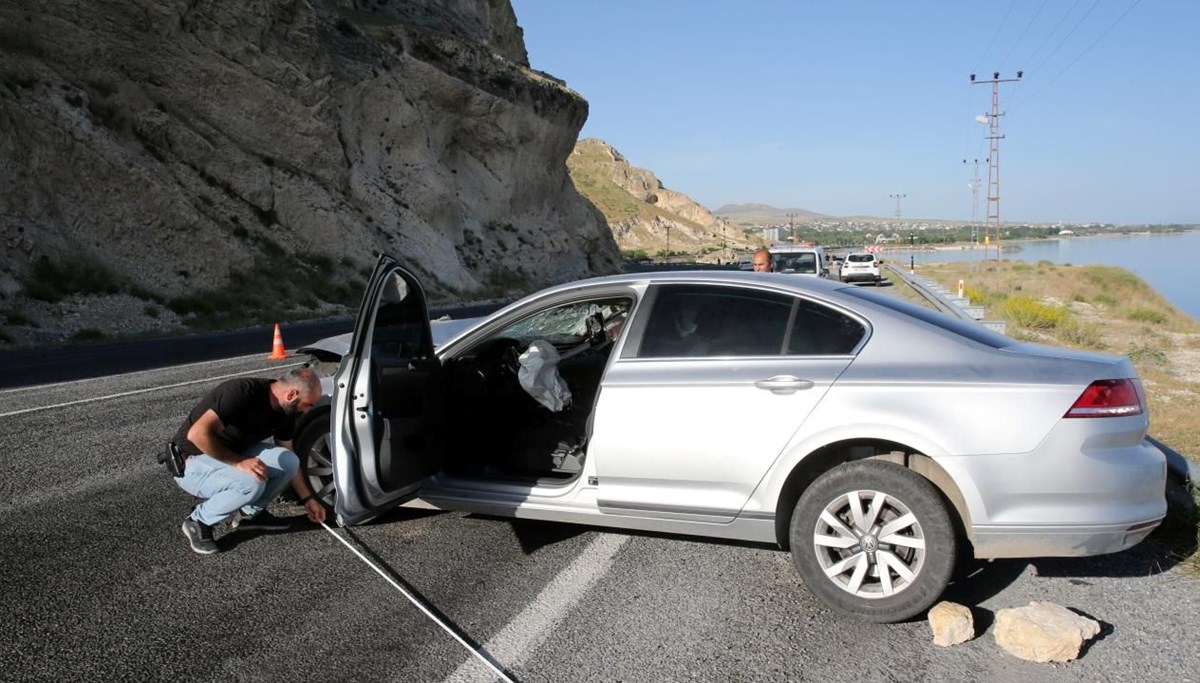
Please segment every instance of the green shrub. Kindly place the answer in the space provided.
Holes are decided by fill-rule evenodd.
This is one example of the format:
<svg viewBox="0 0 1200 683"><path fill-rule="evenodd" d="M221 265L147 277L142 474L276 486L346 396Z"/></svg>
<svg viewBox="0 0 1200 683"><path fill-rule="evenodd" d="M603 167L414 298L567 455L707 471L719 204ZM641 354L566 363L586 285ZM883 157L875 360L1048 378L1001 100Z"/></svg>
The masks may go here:
<svg viewBox="0 0 1200 683"><path fill-rule="evenodd" d="M1057 336L1064 342L1073 346L1090 349L1103 350L1106 346L1102 332L1097 325L1079 322L1071 317L1058 325Z"/></svg>
<svg viewBox="0 0 1200 683"><path fill-rule="evenodd" d="M158 318L161 312L158 306L154 304L147 304L143 309L143 313L148 316L152 318Z"/></svg>
<svg viewBox="0 0 1200 683"><path fill-rule="evenodd" d="M1129 348L1125 355L1129 357L1131 361L1138 365L1152 367L1161 367L1165 366L1169 363L1169 359L1165 351L1156 347L1151 346L1144 344L1139 344Z"/></svg>
<svg viewBox="0 0 1200 683"><path fill-rule="evenodd" d="M90 294L112 294L121 291L123 282L104 265L98 261L87 257L77 257L65 259L61 262L54 262L43 256L35 262L24 285L26 294L32 298L52 303L60 302L63 298L77 293Z"/></svg>
<svg viewBox="0 0 1200 683"><path fill-rule="evenodd" d="M1029 328L1043 330L1056 328L1063 324L1069 317L1069 313L1064 307L1048 305L1035 300L1027 295L1013 295L1006 300L1000 305L1001 315L1018 325Z"/></svg>
<svg viewBox="0 0 1200 683"><path fill-rule="evenodd" d="M5 317L9 325L37 327L37 324L22 313L18 311L9 311L5 313Z"/></svg>
<svg viewBox="0 0 1200 683"><path fill-rule="evenodd" d="M1006 293L993 291L986 288L982 289L977 289L968 285L964 287L964 294L970 302L977 305L992 306L996 305L1004 301L1007 297Z"/></svg>
<svg viewBox="0 0 1200 683"><path fill-rule="evenodd" d="M1114 297L1106 293L1100 293L1093 297L1092 301L1096 303L1112 306L1116 306L1118 304L1118 300Z"/></svg>
<svg viewBox="0 0 1200 683"><path fill-rule="evenodd" d="M1012 266L1012 270L1019 273L1032 271L1034 268L1027 263L1021 262L1015 262Z"/></svg>
<svg viewBox="0 0 1200 683"><path fill-rule="evenodd" d="M1132 321L1159 324L1166 323L1167 317L1162 313L1153 309L1139 307L1130 310L1126 315L1127 319Z"/></svg>
<svg viewBox="0 0 1200 683"><path fill-rule="evenodd" d="M1084 277L1093 284L1106 290L1120 287L1124 287L1140 291L1148 289L1148 287L1142 280L1132 273L1119 267L1097 265L1084 268L1083 273Z"/></svg>
<svg viewBox="0 0 1200 683"><path fill-rule="evenodd" d="M6 331L0 328L0 343L15 343L15 339Z"/></svg>
<svg viewBox="0 0 1200 683"><path fill-rule="evenodd" d="M105 334L99 330L94 328L81 328L70 336L67 343L79 343L93 341L105 338Z"/></svg>

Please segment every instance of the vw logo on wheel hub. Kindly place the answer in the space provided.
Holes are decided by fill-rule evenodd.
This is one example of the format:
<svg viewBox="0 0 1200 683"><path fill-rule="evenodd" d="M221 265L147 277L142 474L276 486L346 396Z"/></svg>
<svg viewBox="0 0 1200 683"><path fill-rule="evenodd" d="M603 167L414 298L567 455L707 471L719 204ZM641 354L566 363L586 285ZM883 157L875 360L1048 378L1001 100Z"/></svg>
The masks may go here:
<svg viewBox="0 0 1200 683"><path fill-rule="evenodd" d="M863 551L868 552L875 552L878 547L878 542L875 536L871 535L865 535L860 540L860 544Z"/></svg>

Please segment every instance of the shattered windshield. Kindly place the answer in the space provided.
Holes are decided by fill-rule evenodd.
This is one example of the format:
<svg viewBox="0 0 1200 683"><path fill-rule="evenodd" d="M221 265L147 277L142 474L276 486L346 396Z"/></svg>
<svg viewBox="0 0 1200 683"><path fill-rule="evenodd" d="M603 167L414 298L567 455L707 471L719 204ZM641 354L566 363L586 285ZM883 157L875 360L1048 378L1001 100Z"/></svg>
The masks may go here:
<svg viewBox="0 0 1200 683"><path fill-rule="evenodd" d="M516 339L526 344L537 339L546 340L557 346L571 345L588 339L590 335L588 320L593 316L599 315L599 323L605 327L626 316L632 304L632 300L627 298L614 298L610 299L575 302L559 306L539 312L514 324L500 332L497 336Z"/></svg>

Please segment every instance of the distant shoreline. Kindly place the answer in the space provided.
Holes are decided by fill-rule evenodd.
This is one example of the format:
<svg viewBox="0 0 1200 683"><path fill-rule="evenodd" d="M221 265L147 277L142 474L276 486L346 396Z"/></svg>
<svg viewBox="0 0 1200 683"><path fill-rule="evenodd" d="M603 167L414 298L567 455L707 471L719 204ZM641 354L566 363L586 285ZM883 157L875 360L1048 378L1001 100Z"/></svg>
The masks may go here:
<svg viewBox="0 0 1200 683"><path fill-rule="evenodd" d="M1021 238L1001 241L1001 251L1022 251L1020 244L1033 243L1054 242L1068 240L1103 239L1119 237L1155 237L1170 236L1194 232L1200 232L1200 230L1182 230L1173 232L1153 231L1130 232L1111 234L1058 235L1042 238ZM912 246L899 244L891 245L880 245L884 253L933 252L952 251L974 251L994 248L994 246L977 243L956 242L948 244L928 244Z"/></svg>

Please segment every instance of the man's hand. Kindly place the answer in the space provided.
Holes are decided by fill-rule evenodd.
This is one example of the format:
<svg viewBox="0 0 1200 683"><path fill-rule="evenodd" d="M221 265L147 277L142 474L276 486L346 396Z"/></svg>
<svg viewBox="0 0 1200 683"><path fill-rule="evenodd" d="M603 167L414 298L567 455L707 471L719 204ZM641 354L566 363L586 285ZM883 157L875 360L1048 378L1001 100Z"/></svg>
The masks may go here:
<svg viewBox="0 0 1200 683"><path fill-rule="evenodd" d="M324 523L326 516L326 508L318 500L311 498L303 504L305 511L309 520L316 524Z"/></svg>
<svg viewBox="0 0 1200 683"><path fill-rule="evenodd" d="M266 466L262 461L255 457L250 457L242 460L235 465L235 468L244 472L250 475L260 482L265 482L267 479L267 470Z"/></svg>

